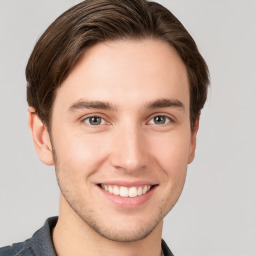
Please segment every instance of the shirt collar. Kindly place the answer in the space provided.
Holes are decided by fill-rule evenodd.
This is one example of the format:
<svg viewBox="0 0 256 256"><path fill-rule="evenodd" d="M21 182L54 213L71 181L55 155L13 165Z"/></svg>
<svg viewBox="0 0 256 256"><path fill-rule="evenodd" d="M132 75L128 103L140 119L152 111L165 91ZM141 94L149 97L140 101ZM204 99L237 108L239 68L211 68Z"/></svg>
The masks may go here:
<svg viewBox="0 0 256 256"><path fill-rule="evenodd" d="M33 235L32 240L32 248L37 256L46 256L44 255L51 256L57 256L53 245L52 236L52 231L56 224L58 219L58 217L52 217L48 219L47 219L43 227L40 229ZM167 245L163 239L161 243L162 249L162 256L174 256Z"/></svg>

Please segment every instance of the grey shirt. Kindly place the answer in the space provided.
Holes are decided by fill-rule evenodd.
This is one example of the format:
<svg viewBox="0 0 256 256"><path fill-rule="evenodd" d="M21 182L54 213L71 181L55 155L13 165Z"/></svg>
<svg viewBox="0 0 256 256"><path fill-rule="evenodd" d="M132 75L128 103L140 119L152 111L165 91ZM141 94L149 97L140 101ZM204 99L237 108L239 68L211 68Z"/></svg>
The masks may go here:
<svg viewBox="0 0 256 256"><path fill-rule="evenodd" d="M56 256L56 253L53 244L51 234L52 229L53 229L57 222L58 218L57 217L54 217L47 219L43 227L34 233L34 235L29 239L25 241L20 243L16 243L11 246L8 246L0 248L0 256ZM170 250L164 241L163 239L162 242L162 250L164 254L164 256L173 256L172 252Z"/></svg>

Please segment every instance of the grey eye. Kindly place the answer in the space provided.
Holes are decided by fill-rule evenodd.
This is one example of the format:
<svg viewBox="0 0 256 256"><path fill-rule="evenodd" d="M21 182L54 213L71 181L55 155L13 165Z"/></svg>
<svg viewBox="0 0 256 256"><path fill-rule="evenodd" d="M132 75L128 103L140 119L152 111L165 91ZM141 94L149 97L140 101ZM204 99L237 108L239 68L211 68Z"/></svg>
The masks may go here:
<svg viewBox="0 0 256 256"><path fill-rule="evenodd" d="M165 124L171 121L170 118L169 118L165 116L155 116L155 117L151 119L149 123L152 124L160 125Z"/></svg>
<svg viewBox="0 0 256 256"><path fill-rule="evenodd" d="M92 116L90 117L89 117L85 119L84 118L84 122L88 124L88 125L95 126L100 125L105 123L105 120L103 118L96 116Z"/></svg>

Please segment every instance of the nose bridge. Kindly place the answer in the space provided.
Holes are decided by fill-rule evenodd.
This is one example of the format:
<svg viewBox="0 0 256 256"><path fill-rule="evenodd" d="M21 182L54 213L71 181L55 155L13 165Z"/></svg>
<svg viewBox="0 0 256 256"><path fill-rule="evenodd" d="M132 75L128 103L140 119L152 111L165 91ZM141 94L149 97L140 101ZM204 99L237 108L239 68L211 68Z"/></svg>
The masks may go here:
<svg viewBox="0 0 256 256"><path fill-rule="evenodd" d="M128 121L116 129L114 139L112 155L112 164L117 168L121 168L127 171L134 171L142 168L146 166L147 162L147 154L144 135L141 127L135 123L130 122Z"/></svg>

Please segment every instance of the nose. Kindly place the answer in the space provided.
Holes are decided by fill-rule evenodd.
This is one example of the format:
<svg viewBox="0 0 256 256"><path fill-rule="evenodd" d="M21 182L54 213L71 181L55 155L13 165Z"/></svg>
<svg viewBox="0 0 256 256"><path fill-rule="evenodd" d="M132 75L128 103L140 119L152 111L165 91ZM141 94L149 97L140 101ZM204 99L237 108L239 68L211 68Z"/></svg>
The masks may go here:
<svg viewBox="0 0 256 256"><path fill-rule="evenodd" d="M147 145L146 138L140 128L135 126L126 127L118 130L113 137L111 155L111 164L117 169L122 169L123 171L130 172L138 171L145 168L149 162L149 158L147 150Z"/></svg>

